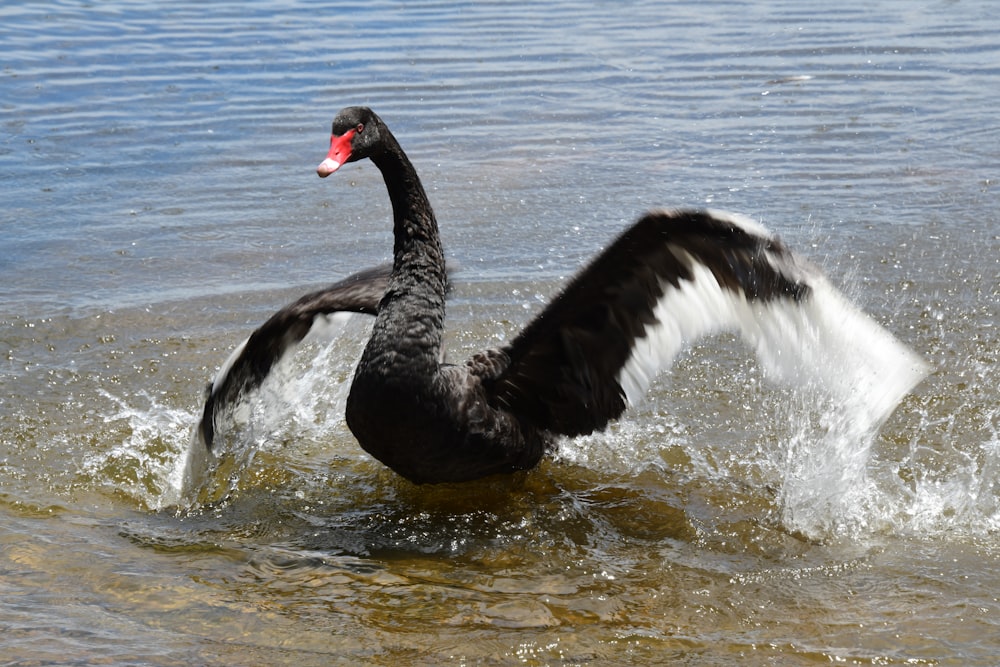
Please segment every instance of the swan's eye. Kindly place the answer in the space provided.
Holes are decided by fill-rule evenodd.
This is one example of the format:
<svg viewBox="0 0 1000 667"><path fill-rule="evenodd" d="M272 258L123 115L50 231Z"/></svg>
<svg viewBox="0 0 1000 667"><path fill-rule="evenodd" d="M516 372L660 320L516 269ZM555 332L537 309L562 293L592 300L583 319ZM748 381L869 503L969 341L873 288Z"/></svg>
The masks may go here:
<svg viewBox="0 0 1000 667"><path fill-rule="evenodd" d="M359 123L356 128L356 132L360 134L361 133L363 132L365 127L363 123Z"/></svg>

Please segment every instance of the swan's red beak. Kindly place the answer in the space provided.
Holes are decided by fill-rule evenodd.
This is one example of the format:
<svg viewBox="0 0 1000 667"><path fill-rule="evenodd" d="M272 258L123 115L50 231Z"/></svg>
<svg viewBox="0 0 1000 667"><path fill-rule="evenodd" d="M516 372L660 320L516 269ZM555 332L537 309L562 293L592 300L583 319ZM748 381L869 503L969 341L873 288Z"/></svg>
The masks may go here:
<svg viewBox="0 0 1000 667"><path fill-rule="evenodd" d="M352 152L351 141L356 131L352 129L339 136L335 135L331 136L331 142L330 149L326 158L321 162L317 168L317 173L321 178L325 178L334 172L349 159Z"/></svg>

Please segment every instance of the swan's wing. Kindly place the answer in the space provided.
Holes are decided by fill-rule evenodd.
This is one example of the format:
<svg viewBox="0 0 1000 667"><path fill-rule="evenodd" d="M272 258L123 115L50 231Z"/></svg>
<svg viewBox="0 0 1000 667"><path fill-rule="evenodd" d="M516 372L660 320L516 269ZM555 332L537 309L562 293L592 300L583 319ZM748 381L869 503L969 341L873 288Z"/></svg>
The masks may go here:
<svg viewBox="0 0 1000 667"><path fill-rule="evenodd" d="M238 346L222 366L208 389L199 430L202 439L210 449L215 435L215 418L222 410L236 402L246 393L258 387L277 362L298 343L304 339L316 323L328 316L343 312L376 315L379 302L385 292L392 265L384 265L354 274L324 289L309 293L278 311Z"/></svg>
<svg viewBox="0 0 1000 667"><path fill-rule="evenodd" d="M871 390L880 395L870 406L875 419L882 420L927 371L923 362L832 288L817 269L800 260L762 226L747 218L709 211L664 211L647 214L619 237L571 282L503 351L509 363L486 384L492 401L555 433L577 435L599 430L642 397L655 373L669 366L679 350L701 336L723 330L737 330L756 352L767 371L782 378L808 376L841 394Z"/></svg>

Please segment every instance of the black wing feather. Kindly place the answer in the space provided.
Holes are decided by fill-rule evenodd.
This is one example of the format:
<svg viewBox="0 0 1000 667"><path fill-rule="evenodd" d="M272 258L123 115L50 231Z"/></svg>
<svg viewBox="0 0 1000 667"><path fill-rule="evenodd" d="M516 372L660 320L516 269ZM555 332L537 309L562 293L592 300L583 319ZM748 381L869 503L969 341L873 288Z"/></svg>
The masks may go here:
<svg viewBox="0 0 1000 667"><path fill-rule="evenodd" d="M600 430L625 410L626 398L617 376L632 353L633 344L656 320L653 312L667 284L676 287L692 279L691 258L709 268L721 287L743 294L747 300L803 299L811 288L801 280L789 253L780 242L705 211L659 211L645 215L601 253L501 352L509 358L507 369L488 383L492 402L514 412L538 427L556 433L573 436Z"/></svg>

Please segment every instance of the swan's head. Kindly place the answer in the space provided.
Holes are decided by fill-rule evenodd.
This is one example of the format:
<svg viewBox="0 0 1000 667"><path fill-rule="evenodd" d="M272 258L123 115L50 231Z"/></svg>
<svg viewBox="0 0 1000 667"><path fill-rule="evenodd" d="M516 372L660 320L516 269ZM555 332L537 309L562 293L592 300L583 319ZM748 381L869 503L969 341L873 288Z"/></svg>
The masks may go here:
<svg viewBox="0 0 1000 667"><path fill-rule="evenodd" d="M330 149L326 157L317 168L318 175L322 178L327 177L344 164L369 157L379 144L381 132L384 126L380 118L368 107L347 107L339 112L333 121L332 126Z"/></svg>

